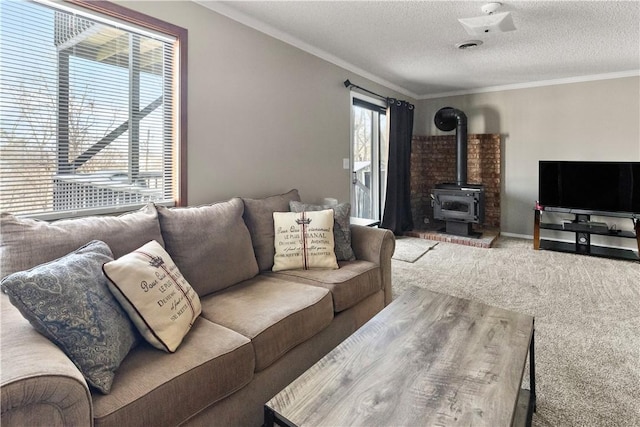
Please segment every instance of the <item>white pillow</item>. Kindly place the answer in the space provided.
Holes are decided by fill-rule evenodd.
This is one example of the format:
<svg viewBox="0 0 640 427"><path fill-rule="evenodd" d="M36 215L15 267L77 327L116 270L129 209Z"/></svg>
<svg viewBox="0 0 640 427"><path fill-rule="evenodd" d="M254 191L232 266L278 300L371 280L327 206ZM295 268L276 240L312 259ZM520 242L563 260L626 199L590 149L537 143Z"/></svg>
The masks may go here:
<svg viewBox="0 0 640 427"><path fill-rule="evenodd" d="M169 352L174 352L180 344L201 312L201 306L199 297L182 275L168 254L155 239L140 248L114 261L103 264L103 270L109 281L109 288L145 339L156 348Z"/></svg>
<svg viewBox="0 0 640 427"><path fill-rule="evenodd" d="M273 271L278 271L294 269L314 269L318 268L331 269L337 269L338 266L334 250L334 236L333 232L334 214L332 209L319 211L301 212L273 212L275 238L274 242L275 251Z"/></svg>

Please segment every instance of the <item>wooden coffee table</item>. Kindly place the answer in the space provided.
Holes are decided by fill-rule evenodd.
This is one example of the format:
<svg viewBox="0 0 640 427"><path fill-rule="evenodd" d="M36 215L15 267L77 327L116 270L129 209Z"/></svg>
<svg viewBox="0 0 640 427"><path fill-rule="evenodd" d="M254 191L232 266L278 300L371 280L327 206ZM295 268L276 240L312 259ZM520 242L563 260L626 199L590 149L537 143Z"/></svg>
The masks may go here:
<svg viewBox="0 0 640 427"><path fill-rule="evenodd" d="M535 405L534 334L534 319L530 316L418 288L411 288L269 401L265 406L265 424L292 426L508 426L521 423L530 424ZM529 357L531 392L520 389L528 353ZM517 416L518 408L525 413Z"/></svg>

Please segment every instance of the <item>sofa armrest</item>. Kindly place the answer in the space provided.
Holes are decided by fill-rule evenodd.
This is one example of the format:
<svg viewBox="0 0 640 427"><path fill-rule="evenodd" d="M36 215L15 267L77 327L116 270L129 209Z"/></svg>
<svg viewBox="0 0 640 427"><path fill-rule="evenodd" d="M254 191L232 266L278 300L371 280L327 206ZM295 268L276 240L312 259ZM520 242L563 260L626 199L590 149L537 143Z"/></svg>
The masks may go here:
<svg viewBox="0 0 640 427"><path fill-rule="evenodd" d="M81 373L67 356L53 343L37 332L9 301L7 295L1 294L0 299L1 314L0 319L0 398L1 410L0 425L5 426L91 426L93 417L90 391Z"/></svg>
<svg viewBox="0 0 640 427"><path fill-rule="evenodd" d="M391 270L391 258L395 249L395 236L390 230L365 226L351 225L351 231L352 247L357 259L362 260L370 261L380 266L382 285L385 295L385 305L387 305L392 301Z"/></svg>

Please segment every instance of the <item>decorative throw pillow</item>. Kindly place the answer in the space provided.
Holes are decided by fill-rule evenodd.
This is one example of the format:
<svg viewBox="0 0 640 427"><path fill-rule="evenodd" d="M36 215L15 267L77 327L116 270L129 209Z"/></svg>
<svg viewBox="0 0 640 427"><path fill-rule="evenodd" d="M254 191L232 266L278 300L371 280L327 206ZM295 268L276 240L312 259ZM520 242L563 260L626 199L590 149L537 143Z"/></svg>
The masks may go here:
<svg viewBox="0 0 640 427"><path fill-rule="evenodd" d="M103 241L93 241L73 252L54 261L37 266L27 271L12 273L1 282L2 290L8 295L11 302L33 326L37 330L60 347L75 364L91 386L105 394L110 391L115 372L124 358L137 342L137 334L131 322L107 287L107 281L102 271L103 263L113 260L111 250Z"/></svg>
<svg viewBox="0 0 640 427"><path fill-rule="evenodd" d="M244 208L243 218L249 230L251 237L256 259L260 271L268 270L272 268L274 260L274 235L273 212L290 212L289 203L291 200L300 201L298 189L294 189L284 194L272 196L260 199L255 199L243 198Z"/></svg>
<svg viewBox="0 0 640 427"><path fill-rule="evenodd" d="M323 205L317 205L305 204L292 200L289 204L292 212L312 211L316 211L329 209L333 209L334 213L334 234L335 252L337 260L342 261L351 261L356 259L356 258L351 246L350 215L350 211L351 207L350 203L343 203L335 206Z"/></svg>
<svg viewBox="0 0 640 427"><path fill-rule="evenodd" d="M316 268L337 269L338 267L334 250L333 223L334 223L333 210L329 209L324 211L273 213L275 241L275 251L273 271L278 271L294 269L311 269Z"/></svg>
<svg viewBox="0 0 640 427"><path fill-rule="evenodd" d="M128 314L135 325L146 340L156 348L174 353L201 312L200 298L182 275L168 254L157 241L151 241L140 248L114 261L103 264L103 270L109 281L109 288Z"/></svg>

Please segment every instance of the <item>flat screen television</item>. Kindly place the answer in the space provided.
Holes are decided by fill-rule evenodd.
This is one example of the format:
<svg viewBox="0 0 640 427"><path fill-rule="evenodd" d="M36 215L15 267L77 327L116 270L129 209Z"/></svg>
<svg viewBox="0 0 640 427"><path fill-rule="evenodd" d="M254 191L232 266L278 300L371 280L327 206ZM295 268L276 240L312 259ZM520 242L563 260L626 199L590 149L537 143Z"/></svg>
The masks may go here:
<svg viewBox="0 0 640 427"><path fill-rule="evenodd" d="M539 161L539 204L546 210L580 213L595 214L599 212L627 214L633 216L640 213L640 162L565 161Z"/></svg>

